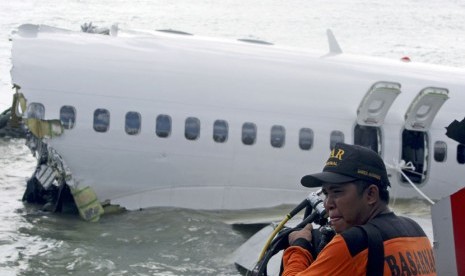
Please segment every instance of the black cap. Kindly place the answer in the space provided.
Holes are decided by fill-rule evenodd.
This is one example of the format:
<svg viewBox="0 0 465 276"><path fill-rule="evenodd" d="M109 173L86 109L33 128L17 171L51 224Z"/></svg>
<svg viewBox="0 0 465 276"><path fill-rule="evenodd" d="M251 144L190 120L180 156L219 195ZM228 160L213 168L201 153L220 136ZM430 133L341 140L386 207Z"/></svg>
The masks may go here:
<svg viewBox="0 0 465 276"><path fill-rule="evenodd" d="M323 170L323 172L304 176L301 180L301 185L308 187L320 187L324 183L342 183L351 182L357 180L365 180L370 183L375 184L382 189L386 189L390 184L387 175L386 168L382 159L377 153L370 149L356 145L350 145L341 143L337 143L332 150Z"/></svg>

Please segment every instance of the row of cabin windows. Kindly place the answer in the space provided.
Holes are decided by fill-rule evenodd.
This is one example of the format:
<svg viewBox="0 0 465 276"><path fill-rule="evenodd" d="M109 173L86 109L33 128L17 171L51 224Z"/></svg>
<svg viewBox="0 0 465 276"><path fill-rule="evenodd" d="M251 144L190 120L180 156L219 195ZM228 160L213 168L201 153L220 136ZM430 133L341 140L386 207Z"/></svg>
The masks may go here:
<svg viewBox="0 0 465 276"><path fill-rule="evenodd" d="M110 124L110 111L100 108L94 111L93 122L93 127L96 132L108 132ZM170 116L165 114L161 114L156 117L155 130L156 135L161 138L166 138L170 136L172 127L172 121ZM125 114L125 132L130 135L135 135L141 132L141 115L137 112L130 111ZM199 119L195 117L188 117L185 121L184 135L187 140L197 140L200 136L200 128L201 124ZM227 121L223 120L215 120L213 127L213 140L218 143L223 143L227 141L229 132L229 126ZM257 136L257 127L255 123L247 122L242 125L242 141L244 145L251 145L255 144ZM63 106L60 110L60 119L65 129L69 129L73 128L75 122L76 114L74 107L70 106ZM273 147L280 148L284 146L285 142L285 127L278 125L274 125L271 129L270 142ZM310 128L301 128L299 134L299 147L303 150L310 150L313 144L314 137L313 132ZM332 137L333 145L339 141L343 142L343 134L341 139L341 132L335 131ZM41 107L33 109L43 114L44 109L42 105ZM31 114L28 116L37 116L40 114Z"/></svg>
<svg viewBox="0 0 465 276"><path fill-rule="evenodd" d="M376 152L381 153L379 141L381 140L379 128L356 125L354 132L354 144L361 145L370 148ZM94 111L93 123L93 127L96 132L108 132L110 123L110 113L107 109L99 108ZM136 135L140 133L141 129L141 115L137 112L131 111L126 113L125 118L125 132L129 135ZM172 123L171 116L164 114L159 114L156 119L155 131L157 136L161 138L165 138L169 137L171 133ZM218 143L225 143L228 139L229 129L228 122L224 120L215 120L213 127L213 140ZM195 117L188 117L185 121L185 138L189 140L197 140L200 136L200 120ZM76 111L74 107L66 105L60 108L60 119L65 129L73 129L76 119ZM255 144L257 136L257 126L251 122L247 122L242 125L241 140L244 145L251 145ZM286 131L284 127L280 125L275 125L271 127L270 141L271 145L276 148L280 148L284 146L285 142ZM309 128L301 128L299 132L299 148L303 150L309 150L313 147L314 137L313 130ZM440 162L445 162L447 158L447 144L442 141L435 141L433 148L433 156L435 161ZM45 107L39 103L32 103L28 106L27 115L30 118L44 119ZM340 131L332 131L330 137L330 148L333 148L336 143L340 142L344 142L344 134ZM465 164L465 145L460 143L457 147L457 162L461 164ZM412 137L408 137L407 141L412 141ZM404 149L410 145L403 145ZM418 139L424 139L422 136ZM415 146L411 147L415 150Z"/></svg>

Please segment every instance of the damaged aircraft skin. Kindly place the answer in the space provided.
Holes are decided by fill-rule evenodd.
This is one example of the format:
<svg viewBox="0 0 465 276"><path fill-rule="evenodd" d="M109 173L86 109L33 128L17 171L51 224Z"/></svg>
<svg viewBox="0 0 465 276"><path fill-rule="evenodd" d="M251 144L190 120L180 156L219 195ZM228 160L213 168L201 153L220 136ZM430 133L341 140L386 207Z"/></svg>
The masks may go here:
<svg viewBox="0 0 465 276"><path fill-rule="evenodd" d="M31 203L43 204L43 210L57 212L78 212L83 219L90 221L98 221L104 210L93 190L89 187L79 188L75 182L69 168L59 153L49 145L47 141L63 134L64 128L62 122L58 119L44 120L41 115L37 116L41 111L31 109L35 106L31 104L29 110L26 107L27 101L22 93L19 92L20 87L16 86L16 93L14 94L12 110L14 111L10 117L9 124L21 129L25 128L25 134L26 144L37 158L38 161L36 169L32 177L28 180L26 190L23 196L23 201ZM27 109L29 116L21 117Z"/></svg>
<svg viewBox="0 0 465 276"><path fill-rule="evenodd" d="M404 198L420 197L417 188L435 201L463 187L458 180L465 178L465 146L445 136L445 128L450 122L464 118L463 103L465 99L465 73L463 69L394 60L355 56L344 54L330 32L330 53L325 55L301 49L284 48L260 41L243 40L233 41L198 37L175 31L117 32L113 29L105 35L70 31L46 26L29 24L20 26L12 38L12 78L16 92L12 109L27 130L26 143L38 159L37 170L29 182L24 200L37 201L54 211L63 210L70 202L85 220L96 221L108 208L120 205L131 210L159 206L225 210L259 208L298 203L308 191L299 184L302 175L322 170L322 159L336 142L360 144L377 151L389 166L393 197Z"/></svg>

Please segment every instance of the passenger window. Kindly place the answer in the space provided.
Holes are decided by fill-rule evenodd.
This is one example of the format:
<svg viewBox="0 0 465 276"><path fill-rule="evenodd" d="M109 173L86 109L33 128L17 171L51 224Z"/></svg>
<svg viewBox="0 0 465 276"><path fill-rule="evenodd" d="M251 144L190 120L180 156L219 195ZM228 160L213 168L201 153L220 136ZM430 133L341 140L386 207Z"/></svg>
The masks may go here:
<svg viewBox="0 0 465 276"><path fill-rule="evenodd" d="M213 131L213 139L215 142L222 143L226 141L228 137L228 123L224 120L217 120L214 122Z"/></svg>
<svg viewBox="0 0 465 276"><path fill-rule="evenodd" d="M257 129L255 124L253 123L247 122L243 124L242 129L242 140L243 144L248 145L253 145L255 142L257 133Z"/></svg>
<svg viewBox="0 0 465 276"><path fill-rule="evenodd" d="M76 111L74 107L72 106L65 106L67 105L60 107L60 120L62 124L64 129L72 129L74 126L76 118Z"/></svg>
<svg viewBox="0 0 465 276"><path fill-rule="evenodd" d="M309 150L311 149L313 145L314 135L313 130L309 128L301 128L299 132L299 145L300 149L305 150Z"/></svg>
<svg viewBox="0 0 465 276"><path fill-rule="evenodd" d="M158 137L165 138L169 136L171 132L171 117L168 115L160 114L162 115L158 115L156 119L156 133Z"/></svg>
<svg viewBox="0 0 465 276"><path fill-rule="evenodd" d="M457 160L459 164L465 164L465 145L463 144L459 144L457 147Z"/></svg>
<svg viewBox="0 0 465 276"><path fill-rule="evenodd" d="M443 162L446 160L447 154L447 145L445 142L441 141L436 141L434 145L434 160L438 162Z"/></svg>
<svg viewBox="0 0 465 276"><path fill-rule="evenodd" d="M109 128L110 120L110 114L108 110L104 109L95 109L94 114L93 127L96 132L107 132Z"/></svg>
<svg viewBox="0 0 465 276"><path fill-rule="evenodd" d="M334 148L336 143L343 143L344 141L344 136L343 132L339 131L332 131L330 135L330 149L332 149Z"/></svg>
<svg viewBox="0 0 465 276"><path fill-rule="evenodd" d="M200 122L198 118L192 117L188 117L185 122L185 138L189 140L195 140L199 137L200 133Z"/></svg>
<svg viewBox="0 0 465 276"><path fill-rule="evenodd" d="M278 125L274 125L271 129L270 142L272 146L272 147L279 148L283 147L285 140L285 128L282 126Z"/></svg>
<svg viewBox="0 0 465 276"><path fill-rule="evenodd" d="M141 128L141 117L140 113L130 111L132 112L127 112L125 118L125 130L127 134L131 135L135 135L139 133Z"/></svg>
<svg viewBox="0 0 465 276"><path fill-rule="evenodd" d="M27 108L27 118L31 118L42 119L42 121L45 117L45 108L43 104L39 103L30 103Z"/></svg>

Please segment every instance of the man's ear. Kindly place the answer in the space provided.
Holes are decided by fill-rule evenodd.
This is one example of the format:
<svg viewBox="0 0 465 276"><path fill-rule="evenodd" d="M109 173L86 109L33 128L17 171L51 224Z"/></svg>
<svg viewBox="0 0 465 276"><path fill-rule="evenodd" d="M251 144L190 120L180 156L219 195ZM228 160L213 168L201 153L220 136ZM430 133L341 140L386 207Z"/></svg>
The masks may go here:
<svg viewBox="0 0 465 276"><path fill-rule="evenodd" d="M377 185L371 184L372 185L368 186L366 190L365 190L367 198L368 204L373 204L379 201L379 189Z"/></svg>

